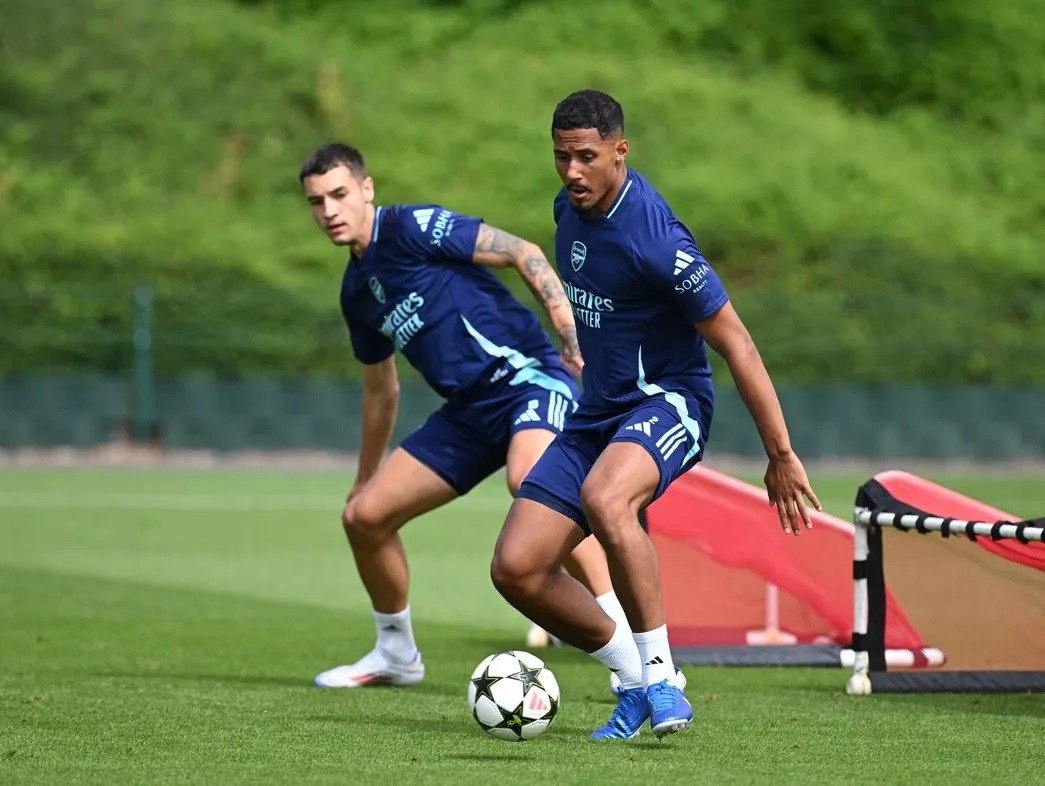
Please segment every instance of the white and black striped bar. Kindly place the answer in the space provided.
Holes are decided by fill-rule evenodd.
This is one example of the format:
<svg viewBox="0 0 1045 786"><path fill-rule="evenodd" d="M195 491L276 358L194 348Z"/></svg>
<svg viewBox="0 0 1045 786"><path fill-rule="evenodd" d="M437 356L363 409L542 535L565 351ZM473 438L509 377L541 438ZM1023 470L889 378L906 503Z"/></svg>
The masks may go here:
<svg viewBox="0 0 1045 786"><path fill-rule="evenodd" d="M884 634L886 609L881 527L890 526L905 531L913 530L921 533L940 532L942 536L959 535L997 539L1015 539L1023 543L1045 541L1045 526L1038 526L1039 520L1020 522L976 522L914 514L876 513L858 505L854 512L855 527L853 568L854 592L853 649L853 673L846 688L849 693L863 695L873 692L1045 692L1045 671L1021 672L998 671L994 672L888 673ZM923 665L931 666L942 665L944 653L934 650Z"/></svg>
<svg viewBox="0 0 1045 786"><path fill-rule="evenodd" d="M792 667L824 667L854 669L857 654L854 650L834 645L793 644L781 645L761 645L707 645L671 647L672 656L676 665L745 667L787 666ZM932 646L917 649L897 648L885 650L887 668L939 667L945 663L944 653Z"/></svg>
<svg viewBox="0 0 1045 786"><path fill-rule="evenodd" d="M888 667L886 660L885 635L886 602L882 561L882 537L880 529L870 529L866 526L856 526L854 536L853 581L853 617L852 648L854 652L853 663L853 674L868 677L871 671L885 671Z"/></svg>
<svg viewBox="0 0 1045 786"><path fill-rule="evenodd" d="M854 583L853 600L853 621L852 642L855 653L852 673L869 677L870 668L867 640L869 608L867 581L867 563L869 552L868 535L866 527L855 527L854 540L853 579Z"/></svg>
<svg viewBox="0 0 1045 786"><path fill-rule="evenodd" d="M866 508L857 507L855 511L855 523L865 526L875 524L881 526L889 526L906 531L913 530L921 533L939 532L945 537L952 535L964 535L970 537L989 537L993 539L1014 539L1024 543L1035 541L1045 542L1045 527L1032 526L1022 523L990 522L979 522L948 518L917 515L911 514L905 515L883 512L876 513Z"/></svg>

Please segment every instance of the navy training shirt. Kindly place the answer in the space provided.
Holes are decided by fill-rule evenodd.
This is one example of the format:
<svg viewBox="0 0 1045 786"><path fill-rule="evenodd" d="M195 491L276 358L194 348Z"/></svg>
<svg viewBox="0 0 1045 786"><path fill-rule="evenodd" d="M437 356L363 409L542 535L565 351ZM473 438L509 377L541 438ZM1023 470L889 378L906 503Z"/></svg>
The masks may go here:
<svg viewBox="0 0 1045 786"><path fill-rule="evenodd" d="M460 214L437 205L377 206L370 244L362 257L350 259L343 276L340 302L355 357L363 364L379 363L399 350L434 390L449 401L474 399L486 389L524 369L559 363L559 355L534 313L520 303L489 269L473 263L475 242L482 219Z"/></svg>
<svg viewBox="0 0 1045 786"><path fill-rule="evenodd" d="M727 303L728 296L718 276L702 256L693 237L660 194L638 173L631 169L612 207L598 217L586 217L573 209L563 188L555 199L554 212L557 225L555 247L557 265L576 318L579 344L585 360L580 414L597 415L623 411L652 396L667 392L685 393L711 403L714 396L705 342L693 325L713 315Z"/></svg>

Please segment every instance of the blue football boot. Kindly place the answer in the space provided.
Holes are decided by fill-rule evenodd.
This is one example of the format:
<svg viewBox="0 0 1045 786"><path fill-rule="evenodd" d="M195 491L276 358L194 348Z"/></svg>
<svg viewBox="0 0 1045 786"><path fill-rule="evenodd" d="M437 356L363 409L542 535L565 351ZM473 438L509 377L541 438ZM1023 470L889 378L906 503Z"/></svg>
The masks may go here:
<svg viewBox="0 0 1045 786"><path fill-rule="evenodd" d="M690 726L693 716L692 708L682 691L667 679L649 686L646 690L646 696L648 700L651 729L659 739L668 734L686 730Z"/></svg>
<svg viewBox="0 0 1045 786"><path fill-rule="evenodd" d="M620 700L609 721L590 735L592 739L631 739L638 736L641 728L650 716L650 703L642 687L626 690L620 695Z"/></svg>

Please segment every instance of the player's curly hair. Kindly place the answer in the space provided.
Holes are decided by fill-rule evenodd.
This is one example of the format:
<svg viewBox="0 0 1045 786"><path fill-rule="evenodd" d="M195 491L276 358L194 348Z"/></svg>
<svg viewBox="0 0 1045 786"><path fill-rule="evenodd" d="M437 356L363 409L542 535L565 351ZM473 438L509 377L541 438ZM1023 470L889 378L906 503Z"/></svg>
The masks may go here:
<svg viewBox="0 0 1045 786"><path fill-rule="evenodd" d="M553 137L556 131L593 128L598 131L602 139L624 131L624 116L622 107L614 98L603 92L590 89L584 89L573 93L560 101L554 110L551 129Z"/></svg>
<svg viewBox="0 0 1045 786"><path fill-rule="evenodd" d="M324 174L340 165L346 166L356 179L362 179L366 177L367 173L363 157L358 149L349 145L338 142L331 142L316 148L304 161L299 171L299 180L303 181L306 177Z"/></svg>

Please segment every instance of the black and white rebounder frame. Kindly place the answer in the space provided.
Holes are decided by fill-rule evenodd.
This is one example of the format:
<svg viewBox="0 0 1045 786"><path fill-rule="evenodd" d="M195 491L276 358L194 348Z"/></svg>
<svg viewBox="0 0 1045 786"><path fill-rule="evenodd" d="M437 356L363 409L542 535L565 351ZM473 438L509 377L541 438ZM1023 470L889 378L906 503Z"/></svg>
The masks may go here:
<svg viewBox="0 0 1045 786"><path fill-rule="evenodd" d="M847 684L848 694L945 692L953 693L1045 692L1045 671L964 671L888 672L885 654L886 595L883 567L882 528L888 526L925 535L939 533L944 539L957 534L972 539L981 537L1017 539L1021 542L1045 541L1045 519L1016 522L976 522L933 516L898 501L877 481L871 480L858 490L854 515L855 535L853 570L854 583L853 672Z"/></svg>

